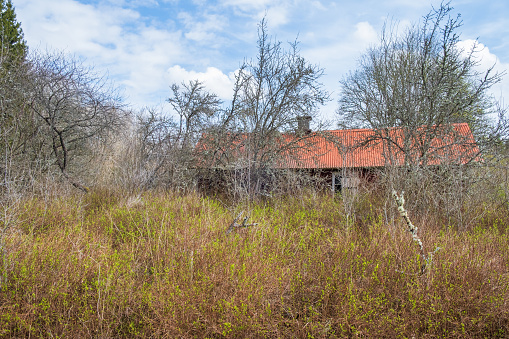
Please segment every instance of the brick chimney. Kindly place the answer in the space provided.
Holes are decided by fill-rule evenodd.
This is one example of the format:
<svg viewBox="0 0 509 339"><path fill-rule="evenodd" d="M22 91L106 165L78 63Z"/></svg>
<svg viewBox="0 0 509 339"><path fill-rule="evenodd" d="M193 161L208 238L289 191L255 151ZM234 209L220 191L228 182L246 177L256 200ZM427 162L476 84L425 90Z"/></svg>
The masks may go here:
<svg viewBox="0 0 509 339"><path fill-rule="evenodd" d="M300 132L307 134L311 133L310 124L311 119L312 121L312 117L310 116L301 116L297 117L298 126L297 131Z"/></svg>

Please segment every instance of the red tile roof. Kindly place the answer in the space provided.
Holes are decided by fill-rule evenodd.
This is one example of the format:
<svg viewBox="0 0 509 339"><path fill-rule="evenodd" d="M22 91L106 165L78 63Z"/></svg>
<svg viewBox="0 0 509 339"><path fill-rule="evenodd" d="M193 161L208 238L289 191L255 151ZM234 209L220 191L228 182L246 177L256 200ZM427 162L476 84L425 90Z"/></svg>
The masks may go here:
<svg viewBox="0 0 509 339"><path fill-rule="evenodd" d="M404 160L403 152L397 152L395 144L390 148L393 155L391 161L386 160L389 147L389 141L379 139L373 129L352 129L348 130L336 130L311 133L301 140L296 141L296 136L292 134L282 135L281 143L282 155L277 162L276 167L281 168L308 169L360 168L381 167L391 164L403 166ZM427 161L427 165L438 165L448 163L466 164L477 157L478 149L467 123L451 124L449 129L436 134L440 136L432 140L429 148ZM240 158L245 149L243 144L247 138L246 135L240 135L236 140L234 149L236 154L235 158ZM404 130L400 128L392 128L388 130L391 140L395 140L398 144L402 144ZM294 143L292 147L285 150L285 146ZM360 147L363 142L368 144ZM418 134L424 132L424 128ZM417 151L417 147L411 149ZM420 158L415 154L416 159Z"/></svg>
<svg viewBox="0 0 509 339"><path fill-rule="evenodd" d="M281 168L315 168L319 169L334 168L358 168L381 167L391 164L404 165L404 156L402 152L397 150L397 146L391 145L392 158L389 154L389 142L378 137L373 129L351 129L349 130L338 130L328 131L323 134L311 136L306 143L313 146L287 153L277 166ZM432 139L428 152L427 165L438 165L448 163L456 163L465 164L477 157L478 149L468 124L461 123L452 125L450 130L443 133L438 133L439 137ZM401 147L404 131L400 128L392 128L388 130L391 140L395 140ZM363 142L368 144L361 147ZM416 154L414 159L419 159ZM417 148L413 148L417 152Z"/></svg>

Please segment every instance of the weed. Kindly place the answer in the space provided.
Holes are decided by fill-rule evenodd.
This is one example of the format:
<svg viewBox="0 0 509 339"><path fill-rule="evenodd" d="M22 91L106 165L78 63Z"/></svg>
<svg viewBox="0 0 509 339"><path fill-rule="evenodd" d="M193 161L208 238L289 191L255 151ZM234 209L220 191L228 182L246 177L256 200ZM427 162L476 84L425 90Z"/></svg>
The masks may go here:
<svg viewBox="0 0 509 339"><path fill-rule="evenodd" d="M7 261L4 271L7 278L0 292L0 337L228 337L417 337L506 337L508 333L509 257L506 250L509 245L509 236L498 224L486 227L486 219L470 230L461 232L451 227L428 227L419 234L423 242L443 249L425 276L416 274L421 258L404 229L385 227L378 210L379 202L364 196L355 207L357 214L369 211L369 219L343 219L344 206L340 200L324 196L276 199L250 205L250 215L259 225L226 234L225 230L232 220L231 214L218 201L195 194L147 194L130 199L112 195L81 199L65 196L49 202L29 200L17 231L8 233L5 239ZM493 211L489 220L505 220L505 215L494 215Z"/></svg>

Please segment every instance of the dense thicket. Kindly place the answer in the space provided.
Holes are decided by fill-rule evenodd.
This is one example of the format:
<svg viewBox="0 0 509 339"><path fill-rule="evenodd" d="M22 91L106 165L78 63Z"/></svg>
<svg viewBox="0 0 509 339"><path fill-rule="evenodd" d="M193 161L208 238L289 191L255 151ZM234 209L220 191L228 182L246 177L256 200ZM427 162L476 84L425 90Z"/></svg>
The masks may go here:
<svg viewBox="0 0 509 339"><path fill-rule="evenodd" d="M119 195L95 191L82 200L76 197L26 200L21 207L21 221L8 237L4 272L8 278L0 290L0 337L102 337L131 338L135 337L308 338L384 337L505 338L509 335L509 253L508 216L492 207L489 218L479 221L471 230L464 232L442 226L436 215L411 219L420 229L426 252L439 248L425 274L421 275L419 250L398 220L392 227L383 217L396 211L396 205L385 206L378 200L365 196L353 206L359 217L353 220L348 216L348 207L339 200L313 194L236 207L230 213L221 201L196 195L150 194L126 199ZM240 208L246 208L257 225L226 234L228 226Z"/></svg>

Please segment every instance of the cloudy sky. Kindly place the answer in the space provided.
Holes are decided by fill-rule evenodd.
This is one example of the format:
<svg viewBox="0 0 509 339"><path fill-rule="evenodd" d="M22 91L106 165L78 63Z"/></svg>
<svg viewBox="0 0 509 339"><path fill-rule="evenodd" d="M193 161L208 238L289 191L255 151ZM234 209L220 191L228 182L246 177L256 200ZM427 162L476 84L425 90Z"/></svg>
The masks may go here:
<svg viewBox="0 0 509 339"><path fill-rule="evenodd" d="M338 1L324 0L73 0L12 0L30 49L62 50L83 58L99 72L106 72L111 80L122 89L127 103L133 107L160 106L169 111L169 105L165 103L171 83L194 79L202 80L208 88L226 101L230 100L232 89L232 75L244 59L256 58L257 25L264 16L268 19L269 33L282 42L300 40L301 53L307 60L324 68L326 75L321 80L334 99L323 110L323 116L333 118L340 89L338 82L350 70L355 69L359 57L369 45L376 43L383 24L388 20L398 21L401 27L417 22L434 6L439 6L440 0L344 0ZM481 65L487 67L495 63L500 72L509 68L509 0L453 0L454 14L460 14L463 21L460 37L467 47L476 38L483 45ZM509 98L509 75L493 90L493 94L498 98Z"/></svg>

